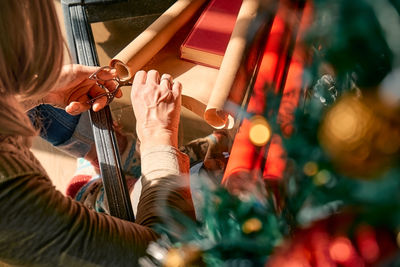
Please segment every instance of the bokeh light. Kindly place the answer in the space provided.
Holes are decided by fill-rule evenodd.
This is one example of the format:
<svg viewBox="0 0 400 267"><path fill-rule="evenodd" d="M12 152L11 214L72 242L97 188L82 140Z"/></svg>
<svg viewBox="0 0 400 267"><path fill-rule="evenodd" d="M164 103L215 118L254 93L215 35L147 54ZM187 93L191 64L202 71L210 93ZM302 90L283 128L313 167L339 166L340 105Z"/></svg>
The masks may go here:
<svg viewBox="0 0 400 267"><path fill-rule="evenodd" d="M356 99L353 97L348 97L339 102L329 111L326 117L322 139L328 139L332 142L330 146L331 150L342 149L350 151L355 149L364 141L373 122L372 120L371 111L369 110Z"/></svg>
<svg viewBox="0 0 400 267"><path fill-rule="evenodd" d="M357 239L358 249L361 255L364 259L367 262L371 263L375 261L379 258L380 252L380 250L377 242L376 235L374 230L371 226L365 225L359 227L357 231Z"/></svg>
<svg viewBox="0 0 400 267"><path fill-rule="evenodd" d="M314 162L310 161L305 164L303 168L303 172L308 176L313 176L317 174L318 170L318 165Z"/></svg>
<svg viewBox="0 0 400 267"><path fill-rule="evenodd" d="M331 174L326 170L320 170L313 178L313 182L317 185L319 186L327 184L330 180L331 178Z"/></svg>
<svg viewBox="0 0 400 267"><path fill-rule="evenodd" d="M352 250L352 245L349 239L345 237L337 237L337 238L333 240L329 248L329 254L332 259L333 260L339 263L344 263L350 260L352 256L353 248Z"/></svg>
<svg viewBox="0 0 400 267"><path fill-rule="evenodd" d="M248 234L259 231L262 227L262 223L259 219L255 218L252 218L245 221L246 222L242 225L242 229L243 233Z"/></svg>
<svg viewBox="0 0 400 267"><path fill-rule="evenodd" d="M264 145L270 140L271 136L271 132L270 127L268 123L264 117L258 115L251 118L251 126L249 132L249 138L252 143L257 146L262 146Z"/></svg>
<svg viewBox="0 0 400 267"><path fill-rule="evenodd" d="M400 147L400 129L398 125L397 120L387 115L384 107L372 98L366 96L363 98L357 98L353 95L344 95L338 102L328 110L319 130L318 136L321 145L339 171L347 175L358 178L368 178L375 177L377 173L385 170L393 161Z"/></svg>
<svg viewBox="0 0 400 267"><path fill-rule="evenodd" d="M400 230L397 234L396 239L397 244L400 249Z"/></svg>

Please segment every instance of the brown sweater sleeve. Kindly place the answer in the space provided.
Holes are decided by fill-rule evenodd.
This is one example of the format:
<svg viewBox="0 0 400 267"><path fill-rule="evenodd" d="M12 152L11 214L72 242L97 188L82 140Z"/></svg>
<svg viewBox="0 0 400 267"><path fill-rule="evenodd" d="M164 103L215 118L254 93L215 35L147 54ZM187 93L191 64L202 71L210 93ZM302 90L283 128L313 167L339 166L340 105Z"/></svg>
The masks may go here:
<svg viewBox="0 0 400 267"><path fill-rule="evenodd" d="M41 266L136 266L139 258L144 255L148 243L158 237L151 227L162 220L154 205L165 200L169 207L173 207L192 214L192 204L187 201L189 197L181 192L182 188L172 186L180 183L180 176L175 176L171 179L163 179L163 177L153 177L154 183L145 180L142 191L136 223L125 221L89 210L81 204L63 195L55 189L44 173L38 172L29 172L15 177L0 175L0 220L0 260L14 265ZM0 164L11 166L17 172L18 166L25 163L23 159L14 157L14 162L1 151Z"/></svg>
<svg viewBox="0 0 400 267"><path fill-rule="evenodd" d="M48 180L36 175L26 175L0 184L0 212L1 216L0 223L0 254L1 259L12 264L47 266L118 266L135 265L139 257L144 255L145 249L148 242L156 239L156 234L149 227L125 221L89 210L79 203L62 195Z"/></svg>
<svg viewBox="0 0 400 267"><path fill-rule="evenodd" d="M185 216L193 219L195 216L190 192L189 169L189 157L173 147L169 146L156 146L143 151L141 157L142 175L141 179L142 189L138 205L138 209L136 217L136 222L150 227L154 226L161 221L164 223L177 223L176 216Z"/></svg>

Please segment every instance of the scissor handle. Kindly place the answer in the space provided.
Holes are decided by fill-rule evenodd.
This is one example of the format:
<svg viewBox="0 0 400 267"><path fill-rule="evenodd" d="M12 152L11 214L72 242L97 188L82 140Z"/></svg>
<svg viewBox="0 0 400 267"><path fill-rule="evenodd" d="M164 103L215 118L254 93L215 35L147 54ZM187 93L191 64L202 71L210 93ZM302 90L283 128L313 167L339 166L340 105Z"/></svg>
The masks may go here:
<svg viewBox="0 0 400 267"><path fill-rule="evenodd" d="M117 77L118 81L117 81L119 85L119 87L124 86L128 86L132 85L132 82L130 80L126 80L122 81Z"/></svg>
<svg viewBox="0 0 400 267"><path fill-rule="evenodd" d="M115 96L115 95L114 91L117 91L117 89L111 92L106 92L99 95L91 99L86 102L88 104L93 105L95 101L102 97L106 96L107 98L107 100L106 105L110 104L113 100Z"/></svg>
<svg viewBox="0 0 400 267"><path fill-rule="evenodd" d="M101 88L104 89L105 92L87 101L87 105L88 104L92 105L96 100L104 96L108 97L107 98L107 105L112 102L116 94L121 86L125 86L132 85L132 83L128 80L121 80L118 76L110 79L101 79L101 77L98 77L98 73L104 70L110 70L115 69L109 66L105 66L101 67L95 72L89 76L89 79L95 80L97 85ZM113 81L117 83L117 84L116 88L112 91L107 88L103 83Z"/></svg>

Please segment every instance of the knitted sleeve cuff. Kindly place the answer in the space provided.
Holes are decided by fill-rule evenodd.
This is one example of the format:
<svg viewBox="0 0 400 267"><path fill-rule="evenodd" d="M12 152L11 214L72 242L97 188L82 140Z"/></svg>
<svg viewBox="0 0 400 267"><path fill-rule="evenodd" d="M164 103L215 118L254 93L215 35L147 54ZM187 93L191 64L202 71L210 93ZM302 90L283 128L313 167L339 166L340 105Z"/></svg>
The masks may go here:
<svg viewBox="0 0 400 267"><path fill-rule="evenodd" d="M149 148L142 152L141 158L142 162L142 175L148 179L164 177L171 175L183 175L189 173L189 159L187 155L179 151L178 149L171 146L155 146Z"/></svg>

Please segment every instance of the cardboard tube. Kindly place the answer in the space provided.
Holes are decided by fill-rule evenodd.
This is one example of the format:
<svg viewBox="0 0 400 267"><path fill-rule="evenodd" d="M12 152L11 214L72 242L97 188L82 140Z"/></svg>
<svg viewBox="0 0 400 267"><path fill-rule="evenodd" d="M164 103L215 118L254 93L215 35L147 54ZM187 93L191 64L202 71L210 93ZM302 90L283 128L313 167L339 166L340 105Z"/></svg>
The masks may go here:
<svg viewBox="0 0 400 267"><path fill-rule="evenodd" d="M257 14L257 12L260 2L259 0L243 0L233 32L229 42L211 95L203 118L212 126L216 128L232 128L234 120L231 115L224 111L224 106L230 95L232 95L231 89L232 89L237 74L241 66L243 56L246 46L246 36L250 24Z"/></svg>
<svg viewBox="0 0 400 267"><path fill-rule="evenodd" d="M132 78L137 71L141 68L157 53L167 44L178 30L189 21L196 12L207 0L178 0L143 32L121 51L110 61L110 66L116 68L117 73L121 80L128 80Z"/></svg>

